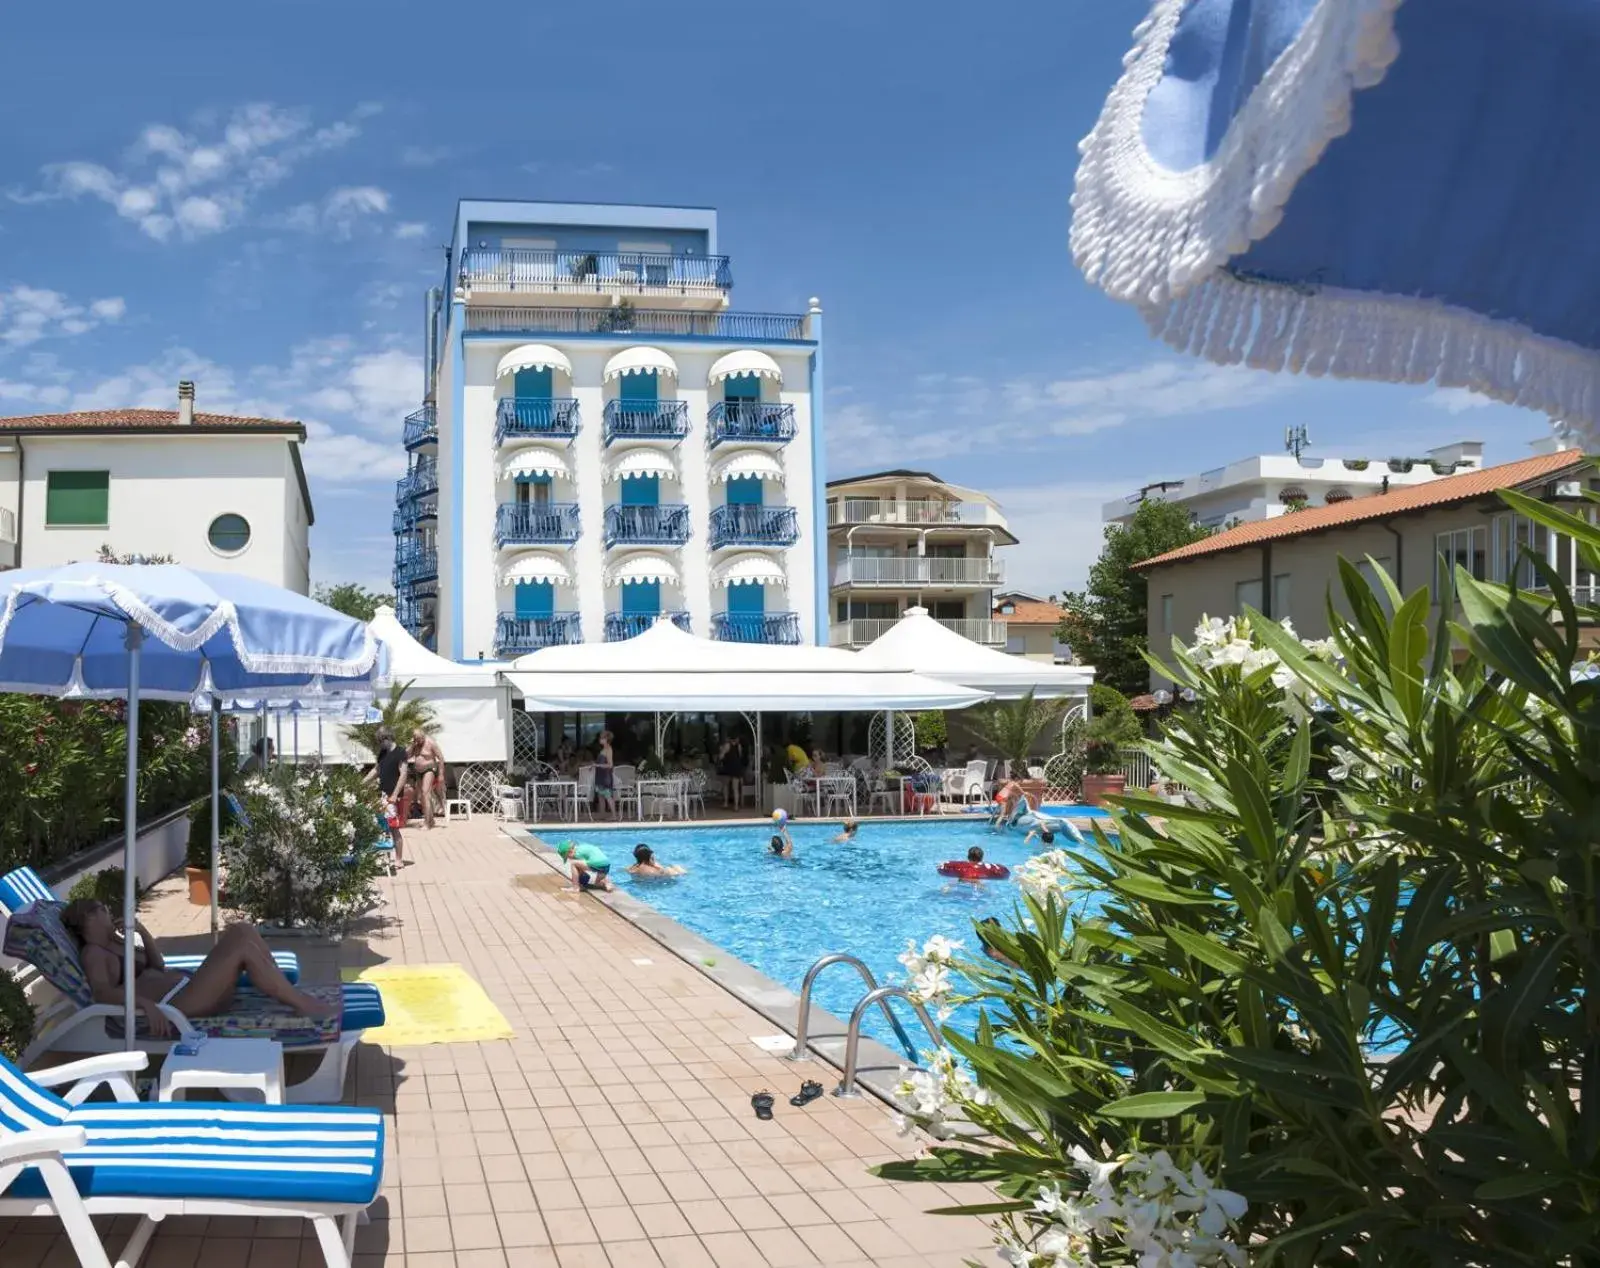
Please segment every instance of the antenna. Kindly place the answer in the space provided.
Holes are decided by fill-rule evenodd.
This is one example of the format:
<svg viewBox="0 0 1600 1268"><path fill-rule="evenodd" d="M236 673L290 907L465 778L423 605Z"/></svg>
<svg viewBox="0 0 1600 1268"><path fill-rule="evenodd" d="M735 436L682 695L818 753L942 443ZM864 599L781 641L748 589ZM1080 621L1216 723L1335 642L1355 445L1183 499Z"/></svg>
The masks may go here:
<svg viewBox="0 0 1600 1268"><path fill-rule="evenodd" d="M1286 428L1285 435L1285 449L1299 461L1303 453L1311 444L1308 428L1304 423Z"/></svg>

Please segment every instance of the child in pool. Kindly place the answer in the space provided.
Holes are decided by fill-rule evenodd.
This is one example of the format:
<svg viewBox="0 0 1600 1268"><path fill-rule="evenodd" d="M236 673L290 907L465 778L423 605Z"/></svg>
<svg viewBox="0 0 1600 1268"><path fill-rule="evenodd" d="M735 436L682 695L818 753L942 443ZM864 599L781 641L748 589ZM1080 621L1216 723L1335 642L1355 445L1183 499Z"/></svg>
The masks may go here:
<svg viewBox="0 0 1600 1268"><path fill-rule="evenodd" d="M686 869L681 866L662 865L656 860L652 847L640 842L634 849L633 854L635 862L626 869L630 874L643 878L672 878L685 874Z"/></svg>
<svg viewBox="0 0 1600 1268"><path fill-rule="evenodd" d="M787 858L793 857L793 842L786 824L770 839L769 847L772 854L778 857Z"/></svg>
<svg viewBox="0 0 1600 1268"><path fill-rule="evenodd" d="M1019 819L1019 824L1027 827L1028 831L1023 844L1027 846L1037 839L1045 846L1054 846L1057 834L1064 834L1073 845L1085 845L1084 838L1077 828L1069 821L1033 812Z"/></svg>
<svg viewBox="0 0 1600 1268"><path fill-rule="evenodd" d="M832 839L832 843L854 843L860 824L853 818L847 818L843 823L841 832Z"/></svg>

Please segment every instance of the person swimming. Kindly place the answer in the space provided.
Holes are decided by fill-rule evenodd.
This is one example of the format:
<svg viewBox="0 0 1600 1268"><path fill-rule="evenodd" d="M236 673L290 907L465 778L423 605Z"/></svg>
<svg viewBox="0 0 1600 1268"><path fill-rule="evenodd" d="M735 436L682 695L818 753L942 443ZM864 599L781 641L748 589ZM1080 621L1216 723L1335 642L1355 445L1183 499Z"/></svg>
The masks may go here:
<svg viewBox="0 0 1600 1268"><path fill-rule="evenodd" d="M1027 827L1028 831L1023 843L1025 847L1036 839L1046 846L1054 846L1057 834L1065 835L1073 845L1086 845L1085 841L1079 829L1069 821L1030 811L1017 820L1018 825Z"/></svg>
<svg viewBox="0 0 1600 1268"><path fill-rule="evenodd" d="M656 859L653 850L648 844L640 843L633 850L634 863L625 870L632 875L642 878L674 878L685 874L686 869L681 866L660 864Z"/></svg>
<svg viewBox="0 0 1600 1268"><path fill-rule="evenodd" d="M775 856L785 858L792 858L794 845L786 825L771 837L769 844L770 851Z"/></svg>
<svg viewBox="0 0 1600 1268"><path fill-rule="evenodd" d="M832 839L832 843L854 843L860 824L853 818L847 818L843 823L841 832Z"/></svg>

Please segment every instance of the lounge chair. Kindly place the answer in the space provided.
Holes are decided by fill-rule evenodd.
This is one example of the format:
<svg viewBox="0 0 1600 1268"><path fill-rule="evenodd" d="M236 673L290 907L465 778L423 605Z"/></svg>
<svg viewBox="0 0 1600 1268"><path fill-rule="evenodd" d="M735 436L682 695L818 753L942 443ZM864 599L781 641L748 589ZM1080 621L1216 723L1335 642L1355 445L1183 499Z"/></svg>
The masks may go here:
<svg viewBox="0 0 1600 1268"><path fill-rule="evenodd" d="M116 1261L118 1268L134 1268L161 1220L171 1216L293 1217L312 1220L328 1268L351 1268L357 1222L375 1198L383 1174L384 1122L380 1111L348 1107L241 1106L187 1102L142 1104L134 1097L131 1076L146 1066L147 1053L115 1053L28 1075L0 1057L0 1217L57 1216L82 1268L112 1268L91 1218L97 1215L134 1215L141 1218ZM116 1102L83 1103L83 1098L101 1083L111 1086ZM48 1089L76 1082L63 1098Z"/></svg>
<svg viewBox="0 0 1600 1268"><path fill-rule="evenodd" d="M240 986L229 1014L189 1019L169 1004L160 1007L182 1036L201 1033L211 1037L248 1037L274 1039L288 1052L321 1052L322 1060L312 1077L286 1087L286 1097L294 1103L326 1103L341 1100L348 1059L364 1030L384 1024L384 1007L376 986L355 982L341 986L301 986L302 990L340 1005L339 1011L325 1019L304 1018L246 985ZM80 959L78 944L61 921L62 903L38 900L9 916L5 933L3 953L32 964L61 995L39 1015L37 1037L20 1058L24 1069L45 1052L88 1053L120 1052L126 1048L123 1005L96 1004ZM141 1016L133 1045L141 1051L165 1053L176 1040L149 1036Z"/></svg>
<svg viewBox="0 0 1600 1268"><path fill-rule="evenodd" d="M56 895L33 868L24 866L0 877L0 916L8 916L36 900L56 901ZM203 955L178 954L163 957L167 966L177 971L193 973L204 959ZM298 982L299 968L296 955L290 951L273 951L273 959L291 982Z"/></svg>

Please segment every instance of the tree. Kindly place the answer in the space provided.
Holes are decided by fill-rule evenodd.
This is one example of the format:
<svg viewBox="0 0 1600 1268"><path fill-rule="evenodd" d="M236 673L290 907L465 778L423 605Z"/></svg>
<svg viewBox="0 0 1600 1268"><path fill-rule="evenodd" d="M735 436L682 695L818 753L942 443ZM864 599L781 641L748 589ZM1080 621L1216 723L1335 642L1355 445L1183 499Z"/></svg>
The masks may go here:
<svg viewBox="0 0 1600 1268"><path fill-rule="evenodd" d="M1040 737L1053 727L1058 727L1069 703L1066 699L1036 700L1032 691L1019 699L1006 701L992 701L969 709L963 717L967 727L1017 769L1024 768Z"/></svg>
<svg viewBox="0 0 1600 1268"><path fill-rule="evenodd" d="M377 734L380 728L388 728L400 745L405 746L413 733L419 730L430 736L435 735L439 729L436 711L426 700L416 698L406 699L405 694L412 682L391 684L388 699L379 707L380 717L378 721L353 724L345 729L348 738L376 757L378 753Z"/></svg>
<svg viewBox="0 0 1600 1268"><path fill-rule="evenodd" d="M317 601L339 612L358 620L369 622L373 619L379 606L393 606L395 600L392 595L370 591L358 583L341 583L336 585L321 585L317 587L314 596Z"/></svg>
<svg viewBox="0 0 1600 1268"><path fill-rule="evenodd" d="M169 554L160 554L150 555L134 553L126 554L118 554L109 543L103 543L99 549L97 562L106 564L127 565L163 565L177 563L175 557Z"/></svg>
<svg viewBox="0 0 1600 1268"><path fill-rule="evenodd" d="M1086 591L1065 593L1061 602L1066 613L1056 635L1071 646L1080 662L1095 666L1097 680L1131 696L1148 690L1149 670L1143 657L1148 641L1148 590L1145 576L1133 570L1134 564L1210 536L1213 530L1194 523L1184 506L1151 500L1140 504L1128 524L1107 526L1101 554L1090 570Z"/></svg>

